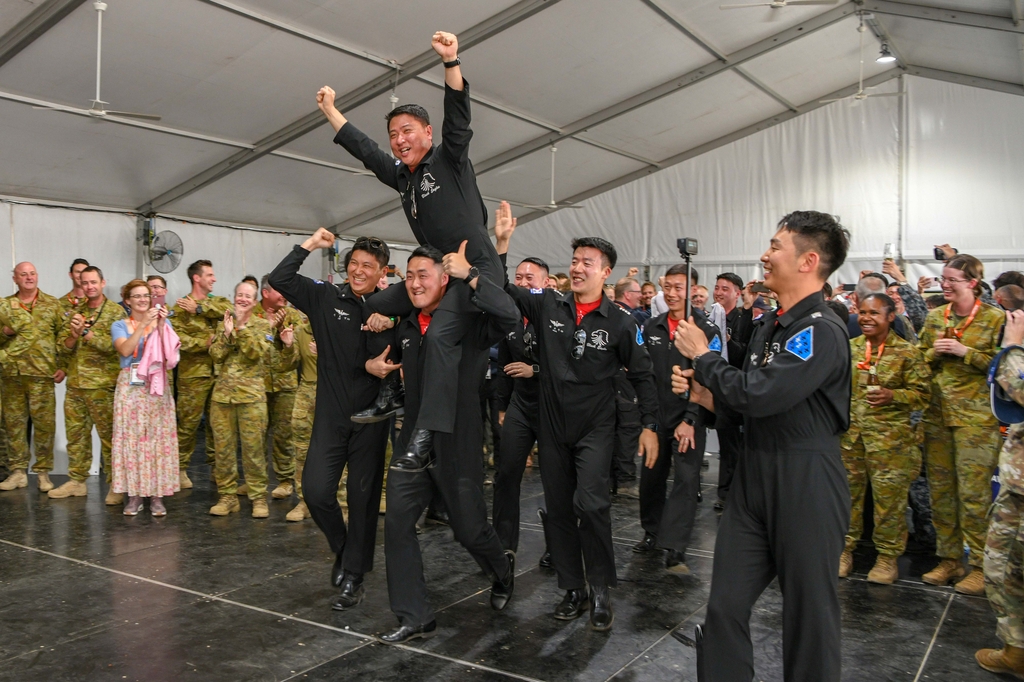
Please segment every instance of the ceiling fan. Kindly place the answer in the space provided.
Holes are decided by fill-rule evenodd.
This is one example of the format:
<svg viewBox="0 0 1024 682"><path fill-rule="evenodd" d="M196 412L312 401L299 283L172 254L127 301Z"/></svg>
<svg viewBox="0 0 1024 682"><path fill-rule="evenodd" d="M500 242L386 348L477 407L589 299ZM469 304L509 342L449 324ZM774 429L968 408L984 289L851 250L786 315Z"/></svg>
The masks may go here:
<svg viewBox="0 0 1024 682"><path fill-rule="evenodd" d="M720 9L724 10L735 9L759 7L768 7L774 10L784 8L788 6L811 5L833 5L838 4L839 0L775 0L771 2L750 3L740 4L721 5Z"/></svg>
<svg viewBox="0 0 1024 682"><path fill-rule="evenodd" d="M549 212L564 208L577 209L581 209L585 207L570 201L555 201L555 159L557 148L553 145L551 149L550 203L542 205L519 204L522 208L527 208Z"/></svg>
<svg viewBox="0 0 1024 682"><path fill-rule="evenodd" d="M872 97L898 97L905 94L901 92L891 93L871 93L866 91L878 86L864 87L864 39L866 28L864 21L864 17L861 13L860 18L860 22L857 29L860 35L859 38L860 69L858 87L857 92L851 95L845 97L820 100L819 103L828 103L849 100L856 102Z"/></svg>
<svg viewBox="0 0 1024 682"><path fill-rule="evenodd" d="M78 109L66 107L35 106L34 108L75 113L84 113L99 118L110 116L126 117L156 121L161 120L161 116L150 114L112 110L106 108L107 102L103 101L100 94L101 78L102 32L102 19L103 13L107 8L107 3L97 0L92 4L97 13L97 41L96 64L96 94L89 109Z"/></svg>

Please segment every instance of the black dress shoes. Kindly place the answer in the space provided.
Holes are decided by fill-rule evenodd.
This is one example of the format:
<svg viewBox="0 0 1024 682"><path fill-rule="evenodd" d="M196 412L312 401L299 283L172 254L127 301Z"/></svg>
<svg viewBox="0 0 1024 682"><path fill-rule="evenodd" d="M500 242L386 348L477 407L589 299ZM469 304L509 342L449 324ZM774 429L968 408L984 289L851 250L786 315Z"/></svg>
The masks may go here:
<svg viewBox="0 0 1024 682"><path fill-rule="evenodd" d="M341 587L345 574L342 564L343 560L343 552L339 552L337 555L332 567L331 574L331 584L335 587Z"/></svg>
<svg viewBox="0 0 1024 682"><path fill-rule="evenodd" d="M545 510L538 508L537 513L542 526L545 540L545 550L539 562L539 566L542 568L552 568L553 564L551 558L549 532L547 524L547 513Z"/></svg>
<svg viewBox="0 0 1024 682"><path fill-rule="evenodd" d="M492 585L491 595L490 599L492 608L497 611L503 610L511 598L514 590L515 574L515 554L511 549L504 552L508 559L508 572L506 578L502 580L495 581Z"/></svg>
<svg viewBox="0 0 1024 682"><path fill-rule="evenodd" d="M713 508L716 512L720 512L724 510L724 501L720 498L714 502Z"/></svg>
<svg viewBox="0 0 1024 682"><path fill-rule="evenodd" d="M435 524L446 525L450 525L450 518L449 513L445 510L438 510L431 504L427 509L425 517L425 520Z"/></svg>
<svg viewBox="0 0 1024 682"><path fill-rule="evenodd" d="M436 632L436 621L432 621L426 625L416 626L403 625L391 632L379 635L377 635L377 639L383 643L394 644L404 643L414 639L432 637Z"/></svg>
<svg viewBox="0 0 1024 682"><path fill-rule="evenodd" d="M644 538L639 542L633 546L632 551L636 553L650 553L656 549L657 541L656 536L650 533L645 533Z"/></svg>
<svg viewBox="0 0 1024 682"><path fill-rule="evenodd" d="M434 464L434 456L432 448L433 432L425 429L415 428L409 442L407 452L392 459L390 468L394 470L413 472L423 471Z"/></svg>
<svg viewBox="0 0 1024 682"><path fill-rule="evenodd" d="M539 567L549 569L553 567L551 555L550 551L545 551L539 561Z"/></svg>
<svg viewBox="0 0 1024 682"><path fill-rule="evenodd" d="M342 611L350 609L358 605L362 600L364 596L363 576L347 573L343 581L341 593L337 598L332 605L332 610Z"/></svg>
<svg viewBox="0 0 1024 682"><path fill-rule="evenodd" d="M610 592L608 586L602 587L591 587L590 596L590 624L592 629L596 631L602 632L610 630L614 619L610 598Z"/></svg>
<svg viewBox="0 0 1024 682"><path fill-rule="evenodd" d="M666 570L672 573L680 575L690 575L690 570L685 562L685 552L677 550L668 550L666 557Z"/></svg>
<svg viewBox="0 0 1024 682"><path fill-rule="evenodd" d="M374 405L370 408L356 413L351 416L351 421L358 423L374 423L386 420L393 415L404 415L404 388L400 380L389 377L383 381Z"/></svg>
<svg viewBox="0 0 1024 682"><path fill-rule="evenodd" d="M581 616L585 607L589 603L586 589L572 589L567 591L561 602L556 608L554 614L555 618L561 620L572 620Z"/></svg>

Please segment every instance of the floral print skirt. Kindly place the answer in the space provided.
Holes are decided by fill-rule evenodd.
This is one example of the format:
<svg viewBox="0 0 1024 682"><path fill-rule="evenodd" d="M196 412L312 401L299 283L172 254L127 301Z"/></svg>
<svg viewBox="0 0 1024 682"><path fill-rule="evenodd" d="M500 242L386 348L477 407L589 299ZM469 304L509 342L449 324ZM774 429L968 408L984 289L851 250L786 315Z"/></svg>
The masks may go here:
<svg viewBox="0 0 1024 682"><path fill-rule="evenodd" d="M178 444L175 405L170 385L166 384L163 396L151 395L147 386L132 386L129 382L129 368L120 370L115 392L112 451L112 490L133 496L150 497L169 496L180 489Z"/></svg>

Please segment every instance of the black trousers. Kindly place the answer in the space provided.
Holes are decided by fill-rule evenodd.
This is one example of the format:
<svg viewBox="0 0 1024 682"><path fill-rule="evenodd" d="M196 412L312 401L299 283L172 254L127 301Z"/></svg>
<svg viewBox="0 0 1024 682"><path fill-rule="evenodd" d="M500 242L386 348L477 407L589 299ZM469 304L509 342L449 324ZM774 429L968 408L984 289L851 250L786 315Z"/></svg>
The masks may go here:
<svg viewBox="0 0 1024 682"><path fill-rule="evenodd" d="M502 428L499 422L499 414L501 406L500 394L500 379L496 378L485 379L480 393L481 405L481 413L490 426L492 437L493 455L497 458L500 448L502 436Z"/></svg>
<svg viewBox="0 0 1024 682"><path fill-rule="evenodd" d="M496 457L494 481L492 518L494 527L504 547L517 552L518 547L520 524L520 502L521 484L529 454L539 435L536 415L527 416L513 398L506 413L502 430L501 449Z"/></svg>
<svg viewBox="0 0 1024 682"><path fill-rule="evenodd" d="M629 484L635 482L637 477L637 454L639 447L639 439L642 429L640 412L637 403L632 399L617 392L616 398L615 437L614 457L612 464L612 475L617 484Z"/></svg>
<svg viewBox="0 0 1024 682"><path fill-rule="evenodd" d="M753 680L754 670L749 624L752 606L769 583L777 576L783 596L783 646L784 680L793 681L839 682L841 659L841 615L838 594L838 566L850 517L850 497L845 470L837 447L835 452L802 452L770 455L748 452L741 458L719 528L715 549L711 589L704 632L701 679L707 682L733 682Z"/></svg>
<svg viewBox="0 0 1024 682"><path fill-rule="evenodd" d="M639 489L641 524L644 530L658 538L658 546L662 548L683 551L687 549L692 534L698 503L697 497L700 487L700 469L705 450L707 430L699 426L694 428L696 445L683 453L678 452L679 443L673 436L673 431L663 427L659 433L659 456L652 470L642 466ZM668 472L674 466L674 482L666 501Z"/></svg>
<svg viewBox="0 0 1024 682"><path fill-rule="evenodd" d="M741 425L730 425L716 430L719 442L719 453L720 459L717 495L720 500L725 501L730 489L738 459L744 448L744 436Z"/></svg>
<svg viewBox="0 0 1024 682"><path fill-rule="evenodd" d="M387 441L390 423L385 421L374 424L354 424L347 415L329 419L317 415L302 476L304 498L311 515L328 540L331 550L336 554L343 552L343 566L346 571L363 574L372 570ZM348 468L347 495L349 522L347 527L337 499L338 485L347 463Z"/></svg>
<svg viewBox="0 0 1024 682"><path fill-rule="evenodd" d="M606 415L593 415L592 428L584 429L575 441L567 442L566 436L542 421L539 442L541 475L548 515L548 534L553 563L556 570L560 590L581 589L586 585L613 587L617 585L611 533L609 478L613 451L614 425L612 410L608 409Z"/></svg>
<svg viewBox="0 0 1024 682"><path fill-rule="evenodd" d="M470 300L471 289L461 281L453 281L433 316L425 338L425 360L421 385L430 386L432 394L442 399L424 401L420 408L416 423L405 425L411 428L420 428L443 433L453 433L456 410L455 397L458 393L459 369L462 352L461 340L478 320L481 313ZM404 285L391 286L367 299L367 307L372 311L391 316L408 316L414 310Z"/></svg>
<svg viewBox="0 0 1024 682"><path fill-rule="evenodd" d="M431 500L435 486L448 509L451 528L457 541L465 547L491 580L505 579L508 569L508 560L496 533L487 520L487 510L483 492L483 466L479 452L480 438L478 429L474 438L465 435L471 428L461 429L455 434L437 433L434 439L436 466L420 472L391 471L388 478L385 524L385 553L390 606L402 625L420 626L432 622L435 616L429 602L420 547L415 528L416 521Z"/></svg>

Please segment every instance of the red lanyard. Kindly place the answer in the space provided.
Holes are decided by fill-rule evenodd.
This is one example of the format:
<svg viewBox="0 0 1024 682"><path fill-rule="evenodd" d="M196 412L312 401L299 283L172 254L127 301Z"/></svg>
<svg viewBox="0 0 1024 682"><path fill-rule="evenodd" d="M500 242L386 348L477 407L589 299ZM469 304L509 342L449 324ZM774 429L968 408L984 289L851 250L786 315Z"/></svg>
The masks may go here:
<svg viewBox="0 0 1024 682"><path fill-rule="evenodd" d="M871 357L872 345L870 340L866 340L866 351L865 360L857 364L858 369L867 370L873 366L878 364L884 352L885 342L882 342L879 347L877 355L873 363Z"/></svg>
<svg viewBox="0 0 1024 682"><path fill-rule="evenodd" d="M954 328L954 334L960 340L963 336L964 330L972 323L981 306L981 301L977 298L971 312L961 325ZM950 327L950 314L952 310L953 304L951 303L947 305L944 315L944 321L946 328Z"/></svg>
<svg viewBox="0 0 1024 682"><path fill-rule="evenodd" d="M38 299L39 292L38 288L28 308L24 303L22 303L20 299L16 299L19 306L25 310L31 313Z"/></svg>
<svg viewBox="0 0 1024 682"><path fill-rule="evenodd" d="M139 354L139 349L144 346L146 336L145 332L143 337L137 345L132 357L134 359L138 358ZM134 334L137 328L136 322L130 316L127 320L127 323L130 327L130 334Z"/></svg>

